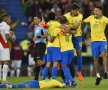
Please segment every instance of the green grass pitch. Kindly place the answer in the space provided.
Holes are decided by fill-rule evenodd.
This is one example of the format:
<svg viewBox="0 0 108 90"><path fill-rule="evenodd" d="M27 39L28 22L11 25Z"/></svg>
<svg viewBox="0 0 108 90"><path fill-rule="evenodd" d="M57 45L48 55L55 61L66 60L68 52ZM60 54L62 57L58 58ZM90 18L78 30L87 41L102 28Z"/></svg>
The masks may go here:
<svg viewBox="0 0 108 90"><path fill-rule="evenodd" d="M75 80L77 83L78 84L76 88L53 88L39 89L34 89L30 88L26 89L28 88L24 89L0 89L1 90L108 90L108 79L102 79L101 84L99 86L95 86L95 79L97 78L93 77L84 77L83 81L79 81L77 77L75 77ZM14 84L16 84L24 82L30 80L32 80L32 77L31 79L27 77L18 77L20 78L14 77L8 77L8 80ZM57 79L60 80L60 78Z"/></svg>

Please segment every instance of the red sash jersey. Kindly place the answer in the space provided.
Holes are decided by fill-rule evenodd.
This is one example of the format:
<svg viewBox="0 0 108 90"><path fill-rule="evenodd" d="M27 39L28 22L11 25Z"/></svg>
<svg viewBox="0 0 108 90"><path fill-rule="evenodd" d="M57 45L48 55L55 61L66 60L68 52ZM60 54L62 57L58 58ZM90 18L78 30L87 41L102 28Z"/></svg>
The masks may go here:
<svg viewBox="0 0 108 90"><path fill-rule="evenodd" d="M5 48L9 48L9 46L7 42L5 42L1 34L0 35L0 42L4 49Z"/></svg>
<svg viewBox="0 0 108 90"><path fill-rule="evenodd" d="M0 23L0 42L3 48L9 48L9 46L6 39L6 34L9 34L10 32L10 27L7 23L3 21L3 22Z"/></svg>

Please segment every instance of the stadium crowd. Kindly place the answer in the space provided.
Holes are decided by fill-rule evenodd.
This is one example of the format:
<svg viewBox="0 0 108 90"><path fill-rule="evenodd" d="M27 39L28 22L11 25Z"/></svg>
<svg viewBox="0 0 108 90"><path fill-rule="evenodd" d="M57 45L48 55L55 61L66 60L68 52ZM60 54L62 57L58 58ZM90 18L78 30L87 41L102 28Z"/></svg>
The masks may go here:
<svg viewBox="0 0 108 90"><path fill-rule="evenodd" d="M18 21L14 22L10 21L10 26L11 36L10 34L11 40L10 38L7 40L9 47L11 53L10 54L11 59L9 63L10 70L10 76L14 76L15 74L18 78L21 74L20 73L22 69L22 67L26 67L27 68L28 76L30 77L35 74L35 80L39 81L38 80L40 72L41 70L42 72L42 80L45 80L47 76L52 79L56 79L57 74L57 70L60 70L63 81L68 86L75 86L77 85L75 81L74 80L75 71L74 66L72 62L74 55L73 53L76 49L77 62L78 66L77 73L79 80L82 81L83 80L82 69L82 52L86 52L87 53L91 52L91 26L87 24L82 24L83 19L85 23L91 22L87 19L90 15L94 15L94 9L99 9L97 10L102 11L101 5L103 8L103 15L107 17L108 17L107 8L108 1L106 0L54 0L22 0L22 4L26 15L28 19L29 28L30 30L25 37L23 41L19 42L17 41L17 37L14 33L14 30L18 23ZM99 85L102 79L99 72L97 67L98 67L96 60L98 55L94 53L94 63L96 71L96 85ZM105 79L108 77L107 74L107 68L106 70L107 65L105 64L106 58L105 53L102 53L103 57L103 62L105 71L103 75ZM5 18L3 19L5 22L9 20L8 18L10 18L9 16L5 16L7 12L2 9L0 10L1 16L1 17ZM73 23L76 25L71 26L70 23L72 24L70 20L69 11L73 15L73 19L77 17L77 21ZM105 18L105 24L108 24L108 19ZM6 76L5 78L3 83L7 83L6 80ZM105 33L107 38L107 33L108 31L106 29ZM61 45L60 47L58 43L58 39L59 37L59 42ZM79 30L80 33L76 33L76 30ZM50 72L50 67L52 67L52 72ZM73 41L69 42L73 37ZM7 65L3 68L7 69ZM70 60L67 62L64 59ZM6 21L5 17L8 17ZM3 73L9 72L5 70L5 72ZM62 38L66 37L65 40ZM53 29L56 31L51 31ZM59 61L62 59L64 61ZM1 62L0 64L0 69L1 67ZM8 63L3 63L4 64L8 65L6 64ZM61 47L61 52L60 50ZM69 57L67 56L70 55ZM0 81L1 83L1 78Z"/></svg>

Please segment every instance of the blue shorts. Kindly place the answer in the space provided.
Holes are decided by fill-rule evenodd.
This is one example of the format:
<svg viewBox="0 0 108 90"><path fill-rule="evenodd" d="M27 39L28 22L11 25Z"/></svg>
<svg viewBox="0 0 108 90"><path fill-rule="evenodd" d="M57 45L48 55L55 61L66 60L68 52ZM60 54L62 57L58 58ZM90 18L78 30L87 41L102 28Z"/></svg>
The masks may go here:
<svg viewBox="0 0 108 90"><path fill-rule="evenodd" d="M58 47L48 47L47 50L47 62L54 62L62 60L61 59L61 55L60 48Z"/></svg>
<svg viewBox="0 0 108 90"><path fill-rule="evenodd" d="M99 56L101 52L106 52L107 50L107 42L105 41L94 41L96 42L91 42L92 54L93 57Z"/></svg>
<svg viewBox="0 0 108 90"><path fill-rule="evenodd" d="M74 51L73 50L69 50L67 51L61 52L61 57L62 61L61 59L61 64L65 64L70 65L74 56Z"/></svg>
<svg viewBox="0 0 108 90"><path fill-rule="evenodd" d="M82 50L82 36L76 36L78 37L74 37L72 40L74 47L76 50Z"/></svg>
<svg viewBox="0 0 108 90"><path fill-rule="evenodd" d="M37 80L31 80L17 85L18 87L19 88L25 88L25 85L27 85L31 88L40 88L39 83Z"/></svg>

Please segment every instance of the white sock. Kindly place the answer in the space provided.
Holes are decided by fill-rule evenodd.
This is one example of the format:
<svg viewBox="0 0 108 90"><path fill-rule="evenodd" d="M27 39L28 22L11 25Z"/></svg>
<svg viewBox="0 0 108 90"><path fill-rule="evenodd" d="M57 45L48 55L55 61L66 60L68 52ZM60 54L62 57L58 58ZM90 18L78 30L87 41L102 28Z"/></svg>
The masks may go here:
<svg viewBox="0 0 108 90"><path fill-rule="evenodd" d="M30 67L28 67L28 76L31 75L32 71L32 68Z"/></svg>
<svg viewBox="0 0 108 90"><path fill-rule="evenodd" d="M15 70L11 70L11 76L14 76L15 72Z"/></svg>
<svg viewBox="0 0 108 90"><path fill-rule="evenodd" d="M8 67L8 65L3 65L3 81L6 81L7 79Z"/></svg>
<svg viewBox="0 0 108 90"><path fill-rule="evenodd" d="M17 77L19 77L20 73L20 69L17 69L16 72Z"/></svg>
<svg viewBox="0 0 108 90"><path fill-rule="evenodd" d="M2 65L0 65L0 80L1 82L2 74Z"/></svg>
<svg viewBox="0 0 108 90"><path fill-rule="evenodd" d="M100 74L98 73L96 74L98 78L100 78Z"/></svg>

